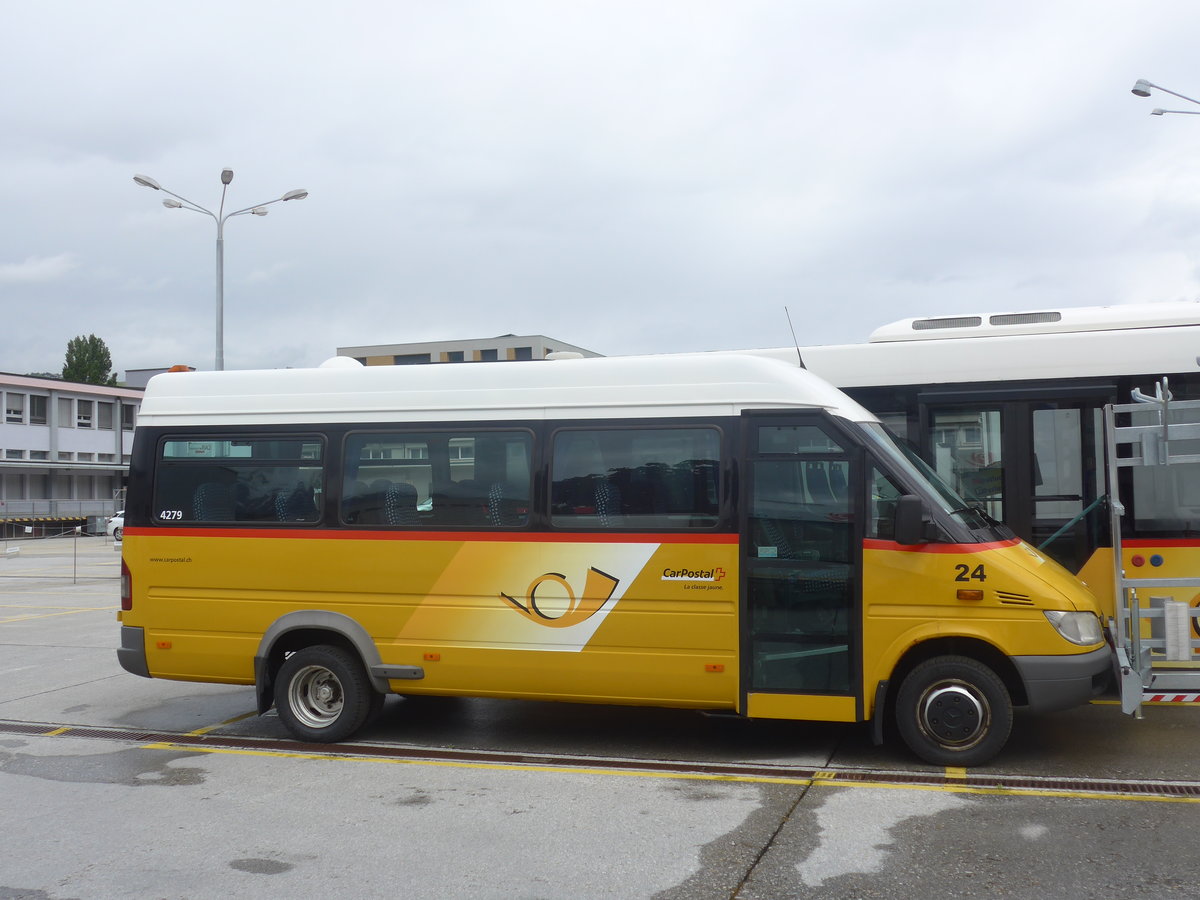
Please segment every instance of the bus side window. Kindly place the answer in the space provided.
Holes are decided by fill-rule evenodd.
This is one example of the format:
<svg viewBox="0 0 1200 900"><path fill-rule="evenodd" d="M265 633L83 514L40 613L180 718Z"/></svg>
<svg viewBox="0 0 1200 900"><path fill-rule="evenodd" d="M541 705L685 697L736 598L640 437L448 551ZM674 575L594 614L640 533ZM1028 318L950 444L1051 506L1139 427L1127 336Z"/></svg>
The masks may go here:
<svg viewBox="0 0 1200 900"><path fill-rule="evenodd" d="M870 491L868 501L868 516L866 537L888 540L894 539L894 519L897 502L902 493L890 478L872 466L870 470Z"/></svg>
<svg viewBox="0 0 1200 900"><path fill-rule="evenodd" d="M714 527L718 520L720 433L716 428L668 428L660 427L563 430L554 435L551 498L552 524L559 527L672 529Z"/></svg>
<svg viewBox="0 0 1200 900"><path fill-rule="evenodd" d="M153 500L155 521L163 524L252 522L257 523L317 523L321 517L320 500L324 491L323 440L313 435L210 436L202 439L164 439L159 446L160 459Z"/></svg>
<svg viewBox="0 0 1200 900"><path fill-rule="evenodd" d="M341 519L348 525L415 527L438 529L520 527L529 523L532 476L532 435L526 431L430 431L417 433L397 431L349 435L346 442Z"/></svg>

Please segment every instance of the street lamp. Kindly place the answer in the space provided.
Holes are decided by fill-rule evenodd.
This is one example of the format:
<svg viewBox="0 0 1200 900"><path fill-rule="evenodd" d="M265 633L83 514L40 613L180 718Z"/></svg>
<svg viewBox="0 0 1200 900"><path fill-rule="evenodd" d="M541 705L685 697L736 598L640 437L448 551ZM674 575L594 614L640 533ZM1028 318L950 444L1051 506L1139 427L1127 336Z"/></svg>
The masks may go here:
<svg viewBox="0 0 1200 900"><path fill-rule="evenodd" d="M1200 106L1200 101L1194 99L1154 84L1144 79L1138 79L1131 91L1135 95L1141 97L1149 97L1152 90L1158 90ZM1200 115L1200 111L1182 110L1169 110L1155 107L1149 114L1159 116L1170 114Z"/></svg>
<svg viewBox="0 0 1200 900"><path fill-rule="evenodd" d="M223 337L223 284L224 278L223 247L224 243L223 230L226 221L235 216L249 214L263 217L269 212L265 207L277 202L305 199L309 191L301 189L291 190L278 198L225 214L223 212L226 191L233 178L233 169L225 168L221 173L222 192L220 205L217 214L164 188L154 179L146 175L136 174L133 179L138 184L167 194L171 197L162 201L165 207L173 209L185 209L205 214L214 219L217 228L216 247L216 335L215 370L224 370Z"/></svg>

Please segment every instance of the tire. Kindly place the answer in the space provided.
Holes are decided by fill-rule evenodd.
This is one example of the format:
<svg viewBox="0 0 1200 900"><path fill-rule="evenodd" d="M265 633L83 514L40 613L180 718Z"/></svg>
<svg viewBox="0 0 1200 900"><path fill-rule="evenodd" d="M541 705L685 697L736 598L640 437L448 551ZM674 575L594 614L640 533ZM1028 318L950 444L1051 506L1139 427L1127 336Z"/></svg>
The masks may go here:
<svg viewBox="0 0 1200 900"><path fill-rule="evenodd" d="M275 679L274 698L280 719L293 737L306 742L337 742L349 737L365 724L372 711L378 709L376 697L383 698L372 687L360 662L355 655L341 648L327 645L316 645L296 651L286 658Z"/></svg>
<svg viewBox="0 0 1200 900"><path fill-rule="evenodd" d="M982 764L993 758L1004 747L1011 731L1013 716L1011 698L1005 685L992 669L970 658L959 656L934 657L916 666L902 682L896 701L896 720L899 732L907 745L919 757L930 764L968 767Z"/></svg>
<svg viewBox="0 0 1200 900"><path fill-rule="evenodd" d="M122 541L123 528L120 525L114 528L112 535L113 539L118 542Z"/></svg>

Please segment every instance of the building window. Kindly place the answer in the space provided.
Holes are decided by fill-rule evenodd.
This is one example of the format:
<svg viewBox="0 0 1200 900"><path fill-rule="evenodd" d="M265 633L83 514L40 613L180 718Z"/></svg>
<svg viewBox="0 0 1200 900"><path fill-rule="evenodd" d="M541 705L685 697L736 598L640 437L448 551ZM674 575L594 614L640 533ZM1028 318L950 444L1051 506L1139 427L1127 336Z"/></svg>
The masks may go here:
<svg viewBox="0 0 1200 900"><path fill-rule="evenodd" d="M447 351L445 355L445 362L458 363L464 362L464 351Z"/></svg>
<svg viewBox="0 0 1200 900"><path fill-rule="evenodd" d="M83 400L77 400L77 416L76 420L78 428L93 428L93 413L94 405L93 401Z"/></svg>
<svg viewBox="0 0 1200 900"><path fill-rule="evenodd" d="M393 359L395 365L402 365L425 364L431 363L431 356L428 352L424 354L417 354L395 355Z"/></svg>
<svg viewBox="0 0 1200 900"><path fill-rule="evenodd" d="M485 349L480 351L479 352L479 361L498 361L498 349Z"/></svg>
<svg viewBox="0 0 1200 900"><path fill-rule="evenodd" d="M113 430L113 403L107 402L97 402L97 428L105 430Z"/></svg>
<svg viewBox="0 0 1200 900"><path fill-rule="evenodd" d="M15 424L24 424L24 410L25 394L8 392L6 395L6 403L5 403L6 415L5 422Z"/></svg>
<svg viewBox="0 0 1200 900"><path fill-rule="evenodd" d="M93 462L95 457L95 453L85 452L79 452L77 455L77 461L84 462Z"/></svg>
<svg viewBox="0 0 1200 900"><path fill-rule="evenodd" d="M533 360L532 347L517 347L514 351L514 360Z"/></svg>
<svg viewBox="0 0 1200 900"><path fill-rule="evenodd" d="M58 400L58 427L62 428L73 427L74 422L73 417L73 402L71 398L61 397Z"/></svg>
<svg viewBox="0 0 1200 900"><path fill-rule="evenodd" d="M19 450L7 449L5 452L5 459L12 460L18 460L23 459L23 451Z"/></svg>
<svg viewBox="0 0 1200 900"><path fill-rule="evenodd" d="M123 404L121 408L122 430L127 431L132 431L136 420L137 407L133 405Z"/></svg>
<svg viewBox="0 0 1200 900"><path fill-rule="evenodd" d="M29 460L40 460L49 461L49 452L44 450L29 450Z"/></svg>
<svg viewBox="0 0 1200 900"><path fill-rule="evenodd" d="M48 416L47 412L48 404L48 397L41 395L29 395L29 424L34 425L46 425L48 421Z"/></svg>
<svg viewBox="0 0 1200 900"><path fill-rule="evenodd" d="M111 463L115 461L115 454L109 453L99 453L97 456L97 461L103 463Z"/></svg>
<svg viewBox="0 0 1200 900"><path fill-rule="evenodd" d="M57 451L56 454L57 460L62 461L73 461L74 457L74 453L69 451Z"/></svg>

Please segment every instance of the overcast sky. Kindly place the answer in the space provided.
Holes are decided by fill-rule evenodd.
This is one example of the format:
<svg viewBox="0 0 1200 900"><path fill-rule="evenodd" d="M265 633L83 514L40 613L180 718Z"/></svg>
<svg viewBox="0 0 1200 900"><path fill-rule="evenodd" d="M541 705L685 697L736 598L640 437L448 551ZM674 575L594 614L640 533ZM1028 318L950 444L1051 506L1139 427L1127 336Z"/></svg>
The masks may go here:
<svg viewBox="0 0 1200 900"><path fill-rule="evenodd" d="M414 2L33 2L0 0L0 238L0 371L60 371L69 339L93 332L110 346L115 371L179 364L214 366L215 223L205 215L161 206L164 195L133 183L136 172L213 211L221 201L220 169L233 168L226 212L307 188L311 196L228 221L225 232L225 367L315 366L341 346L541 333L609 355L787 345L787 306L803 344L863 341L875 327L908 316L1200 299L1200 116L1150 116L1151 108L1200 109L1161 92L1142 100L1129 92L1137 77L1200 98L1200 3L1119 0L947 2L516 0Z"/></svg>

